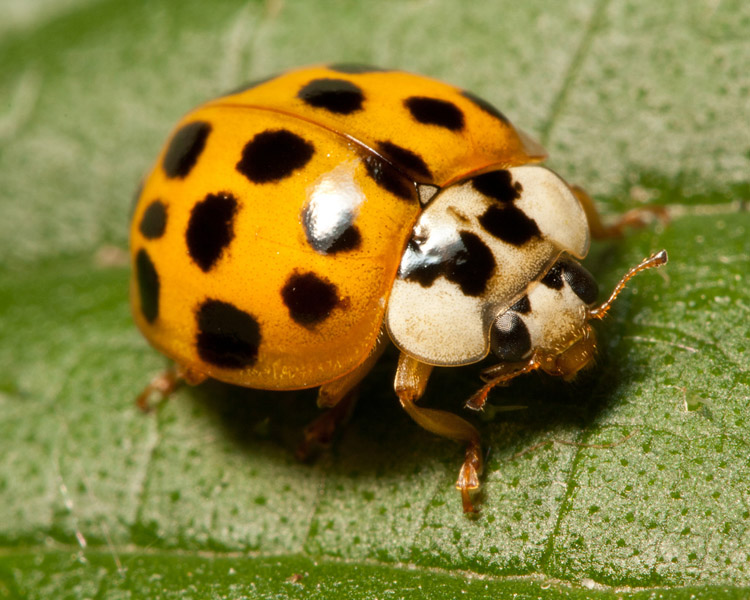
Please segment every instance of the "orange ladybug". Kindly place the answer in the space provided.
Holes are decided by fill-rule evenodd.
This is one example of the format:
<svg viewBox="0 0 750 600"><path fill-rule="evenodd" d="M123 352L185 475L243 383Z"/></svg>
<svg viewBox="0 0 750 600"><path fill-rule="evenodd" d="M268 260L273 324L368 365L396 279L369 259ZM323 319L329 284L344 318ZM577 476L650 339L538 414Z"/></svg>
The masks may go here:
<svg viewBox="0 0 750 600"><path fill-rule="evenodd" d="M486 372L488 383L468 404L480 409L491 386L537 368L569 378L591 361L596 345L588 319L602 317L613 298L595 308L597 286L589 273L575 261L588 253L591 225L600 225L587 196L538 163L546 157L542 148L515 127L492 104L460 88L410 73L352 65L327 65L294 70L208 102L185 116L173 133L140 191L131 226L131 302L135 321L149 342L176 363L177 369L152 382L140 399L156 388L167 392L181 378L194 384L209 378L252 388L279 390L319 387L318 405L332 409L307 430L307 444L326 438L354 398L353 392L391 340L401 350L394 390L409 415L428 431L466 443L466 456L457 482L466 512L474 511L470 493L478 488L482 462L478 431L453 413L418 406L433 366L458 366L478 362L492 352L501 362ZM626 276L667 262L663 251L640 264Z"/></svg>

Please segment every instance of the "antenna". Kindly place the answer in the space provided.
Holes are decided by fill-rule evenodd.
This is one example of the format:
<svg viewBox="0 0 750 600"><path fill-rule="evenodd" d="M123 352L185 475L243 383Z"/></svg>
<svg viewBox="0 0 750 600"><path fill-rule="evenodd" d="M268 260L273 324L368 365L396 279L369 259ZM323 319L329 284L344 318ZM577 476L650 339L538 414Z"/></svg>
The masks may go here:
<svg viewBox="0 0 750 600"><path fill-rule="evenodd" d="M604 303L588 312L589 318L602 319L606 314L610 308L612 303L624 288L627 282L633 277L640 272L647 269L660 267L667 263L668 259L666 250L661 250L647 258L637 265L629 270L621 279L615 287L611 295Z"/></svg>

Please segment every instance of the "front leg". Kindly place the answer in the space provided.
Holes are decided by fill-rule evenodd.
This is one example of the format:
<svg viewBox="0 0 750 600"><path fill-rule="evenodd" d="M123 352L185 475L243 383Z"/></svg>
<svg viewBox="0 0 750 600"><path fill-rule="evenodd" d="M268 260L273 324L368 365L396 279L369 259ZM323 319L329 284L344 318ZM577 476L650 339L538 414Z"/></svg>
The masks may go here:
<svg viewBox="0 0 750 600"><path fill-rule="evenodd" d="M479 433L471 424L456 415L442 410L430 409L417 406L416 401L423 395L433 366L418 361L403 353L399 357L398 366L394 386L402 406L413 420L423 428L437 435L466 443L465 459L459 472L456 488L461 492L464 513L477 513L470 496L480 488L479 476L483 468Z"/></svg>
<svg viewBox="0 0 750 600"><path fill-rule="evenodd" d="M483 410L489 392L493 387L507 385L509 381L518 376L535 370L541 366L539 361L536 356L532 356L529 360L518 362L500 363L486 369L481 373L481 377L485 384L467 400L465 407L477 411Z"/></svg>

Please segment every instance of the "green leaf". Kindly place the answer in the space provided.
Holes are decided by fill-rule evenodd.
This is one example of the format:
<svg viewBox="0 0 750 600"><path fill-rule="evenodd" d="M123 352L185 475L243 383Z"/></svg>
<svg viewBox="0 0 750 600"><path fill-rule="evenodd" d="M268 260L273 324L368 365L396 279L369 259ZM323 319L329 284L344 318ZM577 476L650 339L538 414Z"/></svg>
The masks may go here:
<svg viewBox="0 0 750 600"><path fill-rule="evenodd" d="M152 597L405 598L569 598L742 598L750 588L750 368L750 309L749 114L750 6L746 2L600 1L510 3L298 0L260 2L8 0L0 47L0 378L0 598ZM667 205L673 222L635 232L622 241L597 243L586 263L607 291L631 265L663 246L671 256L667 268L635 278L598 329L601 350L597 365L570 384L533 374L491 393L491 407L477 421L489 452L479 517L464 517L454 485L462 449L421 430L402 412L392 391L395 353L388 353L364 384L356 413L334 447L311 465L293 459L302 427L316 414L313 391L273 394L212 383L181 389L152 415L138 413L132 400L165 362L141 337L129 318L127 230L132 194L175 120L192 106L238 84L290 66L332 60L383 64L425 73L477 91L546 143L554 170L592 190L606 213L619 213L645 202ZM423 402L457 412L478 383L478 368L437 370Z"/></svg>

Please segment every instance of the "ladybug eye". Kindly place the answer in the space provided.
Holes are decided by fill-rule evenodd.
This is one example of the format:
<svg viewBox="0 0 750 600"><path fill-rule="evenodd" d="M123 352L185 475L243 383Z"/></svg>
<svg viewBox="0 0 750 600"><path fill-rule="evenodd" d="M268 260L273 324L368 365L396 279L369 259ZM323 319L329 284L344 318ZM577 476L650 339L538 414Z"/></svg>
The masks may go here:
<svg viewBox="0 0 750 600"><path fill-rule="evenodd" d="M564 260L557 264L562 264L563 272L563 277L577 296L588 305L593 304L597 299L599 288L597 283L591 273L581 265L575 261L571 260Z"/></svg>
<svg viewBox="0 0 750 600"><path fill-rule="evenodd" d="M529 331L525 323L518 315L511 311L507 311L501 315L494 321L491 329L490 346L493 353L500 361L515 362L523 360L531 350L531 339Z"/></svg>

